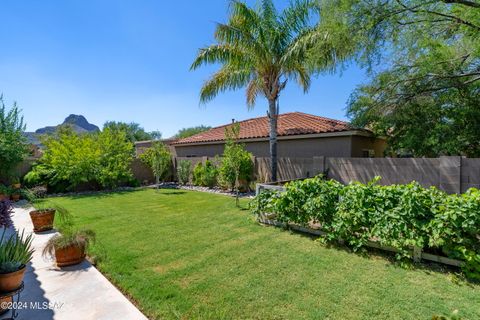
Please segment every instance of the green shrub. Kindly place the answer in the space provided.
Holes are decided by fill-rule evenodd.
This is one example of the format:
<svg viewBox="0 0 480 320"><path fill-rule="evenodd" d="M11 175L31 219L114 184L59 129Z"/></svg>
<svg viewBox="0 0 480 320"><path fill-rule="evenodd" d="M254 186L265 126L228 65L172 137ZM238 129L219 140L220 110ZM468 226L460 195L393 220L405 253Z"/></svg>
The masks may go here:
<svg viewBox="0 0 480 320"><path fill-rule="evenodd" d="M187 160L182 160L178 162L177 173L178 180L180 184L185 185L189 183L191 171L191 162Z"/></svg>
<svg viewBox="0 0 480 320"><path fill-rule="evenodd" d="M45 149L42 157L29 173L25 176L24 180L28 186L33 186L43 184L48 186L51 191L62 192L76 189L78 185L85 184L96 187L113 188L128 183L133 178L130 168L134 153L134 146L127 138L125 132L106 129L100 133L90 134L77 134L69 126L62 127L53 135L44 137L43 142Z"/></svg>
<svg viewBox="0 0 480 320"><path fill-rule="evenodd" d="M434 219L430 222L431 234L429 241L430 246L437 247L441 247L445 254L451 257L465 261L464 272L470 277L480 280L480 190L471 187L466 193L459 195L454 194L443 198L442 205L434 208L436 214Z"/></svg>
<svg viewBox="0 0 480 320"><path fill-rule="evenodd" d="M415 182L403 185L382 186L377 184L379 177L366 184L353 182L345 187L332 180L327 181L317 177L315 178L292 182L286 185L286 191L280 194L272 192L263 192L251 202L251 211L257 215L263 212L275 212L279 220L287 223L306 224L312 222L318 222L327 234L326 240L335 241L341 238L356 250L366 245L368 241L375 241L385 246L390 246L400 251L398 257L405 257L413 246L436 251L441 250L449 257L464 261L463 271L470 278L480 279L480 190L472 189L461 195L449 195L433 187L425 189Z"/></svg>
<svg viewBox="0 0 480 320"><path fill-rule="evenodd" d="M264 214L269 214L278 212L277 205L278 198L281 194L279 192L272 190L265 190L251 200L249 204L249 208L254 215L260 217Z"/></svg>
<svg viewBox="0 0 480 320"><path fill-rule="evenodd" d="M202 184L202 182L203 166L202 162L200 162L196 164L193 171L193 184L197 186L203 185Z"/></svg>
<svg viewBox="0 0 480 320"><path fill-rule="evenodd" d="M116 130L106 127L101 133L96 136L96 141L98 149L98 164L96 170L96 179L103 188L112 189L122 185L128 184L133 178L130 167L133 160L134 153L133 146L128 137L126 132L121 130Z"/></svg>
<svg viewBox="0 0 480 320"><path fill-rule="evenodd" d="M214 164L210 160L206 160L205 164L199 163L195 166L193 173L193 181L194 185L202 186L206 187L210 187L210 188L215 186L217 182L218 171Z"/></svg>
<svg viewBox="0 0 480 320"><path fill-rule="evenodd" d="M208 187L214 187L217 183L218 170L215 166L211 161L207 160L204 166L203 165L202 181L202 185Z"/></svg>
<svg viewBox="0 0 480 320"><path fill-rule="evenodd" d="M335 216L336 204L338 202L339 194L343 187L343 185L333 180L325 180L321 176L311 179L300 180L291 182L285 185L287 192L282 193L279 197L276 205L279 215L279 219L283 221L304 224L311 222L320 222L325 230L329 230Z"/></svg>

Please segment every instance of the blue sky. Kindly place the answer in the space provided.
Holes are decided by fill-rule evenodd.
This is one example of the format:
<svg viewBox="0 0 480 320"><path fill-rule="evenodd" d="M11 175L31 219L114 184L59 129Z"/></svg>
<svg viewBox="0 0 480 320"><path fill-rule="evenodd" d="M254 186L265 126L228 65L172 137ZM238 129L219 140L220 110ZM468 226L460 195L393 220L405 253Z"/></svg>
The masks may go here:
<svg viewBox="0 0 480 320"><path fill-rule="evenodd" d="M222 94L205 106L199 106L199 90L203 82L216 69L213 65L194 72L188 71L198 49L212 43L215 23L226 21L228 0L187 1L123 0L42 0L3 0L0 9L0 42L0 89L8 105L15 100L23 111L28 130L60 123L68 114L83 114L90 122L100 126L107 120L139 122L146 130L160 130L164 137L172 136L180 128L202 124L214 126L230 122L232 118L238 120L265 115L266 101L260 98L254 110L247 110L243 91ZM291 82L282 95L280 102L281 112L300 111L345 120L345 106L350 94L356 85L366 81L365 73L352 65L340 75L326 75L315 79L308 94L304 93ZM286 1L277 1L279 6L285 5Z"/></svg>

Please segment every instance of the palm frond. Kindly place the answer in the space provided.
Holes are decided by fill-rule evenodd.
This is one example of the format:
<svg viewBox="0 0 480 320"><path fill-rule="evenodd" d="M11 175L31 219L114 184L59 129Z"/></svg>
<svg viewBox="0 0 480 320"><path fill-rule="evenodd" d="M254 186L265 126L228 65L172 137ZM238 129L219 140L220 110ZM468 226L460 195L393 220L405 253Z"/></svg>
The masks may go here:
<svg viewBox="0 0 480 320"><path fill-rule="evenodd" d="M200 100L203 104L211 100L219 94L217 93L223 92L230 89L235 90L239 89L247 85L250 80L252 76L251 70L246 68L242 69L235 68L229 65L223 67L208 80L204 84L201 89L200 96Z"/></svg>
<svg viewBox="0 0 480 320"><path fill-rule="evenodd" d="M293 65L290 70L287 70L286 73L287 78L291 78L295 79L304 92L307 92L310 86L311 82L311 78L310 73L306 66L304 64L298 63L294 65Z"/></svg>
<svg viewBox="0 0 480 320"><path fill-rule="evenodd" d="M245 56L244 52L237 47L232 45L226 44L217 44L204 48L200 49L197 56L189 69L194 70L201 66L205 64L221 63L240 64L245 63Z"/></svg>
<svg viewBox="0 0 480 320"><path fill-rule="evenodd" d="M247 86L246 94L247 102L247 106L249 109L253 108L256 102L256 97L257 99L258 94L262 92L262 85L260 79L256 77L252 78L254 79L251 79Z"/></svg>
<svg viewBox="0 0 480 320"><path fill-rule="evenodd" d="M280 17L281 25L282 32L286 35L293 34L291 33L297 34L302 32L311 23L312 13L316 7L316 2L312 0L295 0L289 7L285 9Z"/></svg>

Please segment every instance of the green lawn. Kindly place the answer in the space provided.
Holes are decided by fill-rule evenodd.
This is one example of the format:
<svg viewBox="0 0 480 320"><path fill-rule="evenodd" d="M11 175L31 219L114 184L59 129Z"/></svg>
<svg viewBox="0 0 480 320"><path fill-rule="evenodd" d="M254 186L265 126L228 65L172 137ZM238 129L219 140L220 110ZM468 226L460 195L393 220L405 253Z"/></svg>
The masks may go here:
<svg viewBox="0 0 480 320"><path fill-rule="evenodd" d="M379 256L365 257L339 249L326 247L306 236L256 224L248 211L235 208L234 199L219 195L178 190L142 191L52 199L57 203L70 209L78 224L95 230L99 241L94 248L94 253L106 256L97 267L134 300L143 312L152 319L325 319L431 319L433 314L449 314L456 308L465 319L480 319L480 286L452 281L454 276L425 268L409 270L398 267Z"/></svg>

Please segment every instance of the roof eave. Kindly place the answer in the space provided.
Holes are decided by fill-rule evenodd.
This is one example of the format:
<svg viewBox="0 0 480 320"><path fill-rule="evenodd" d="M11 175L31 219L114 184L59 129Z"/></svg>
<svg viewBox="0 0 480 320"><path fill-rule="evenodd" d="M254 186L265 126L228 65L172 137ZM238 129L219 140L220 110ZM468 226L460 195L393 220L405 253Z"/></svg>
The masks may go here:
<svg viewBox="0 0 480 320"><path fill-rule="evenodd" d="M310 134L288 135L278 136L277 139L280 140L288 140L302 139L321 138L333 137L350 136L356 136L373 137L373 133L368 130L364 129L352 129L354 130L337 131L333 132L315 133ZM171 144L176 147L197 145L225 144L225 140L212 140L208 141L186 142L184 143L178 142ZM239 139L239 141L244 142L255 142L268 141L270 137L261 137L257 138L251 138Z"/></svg>

